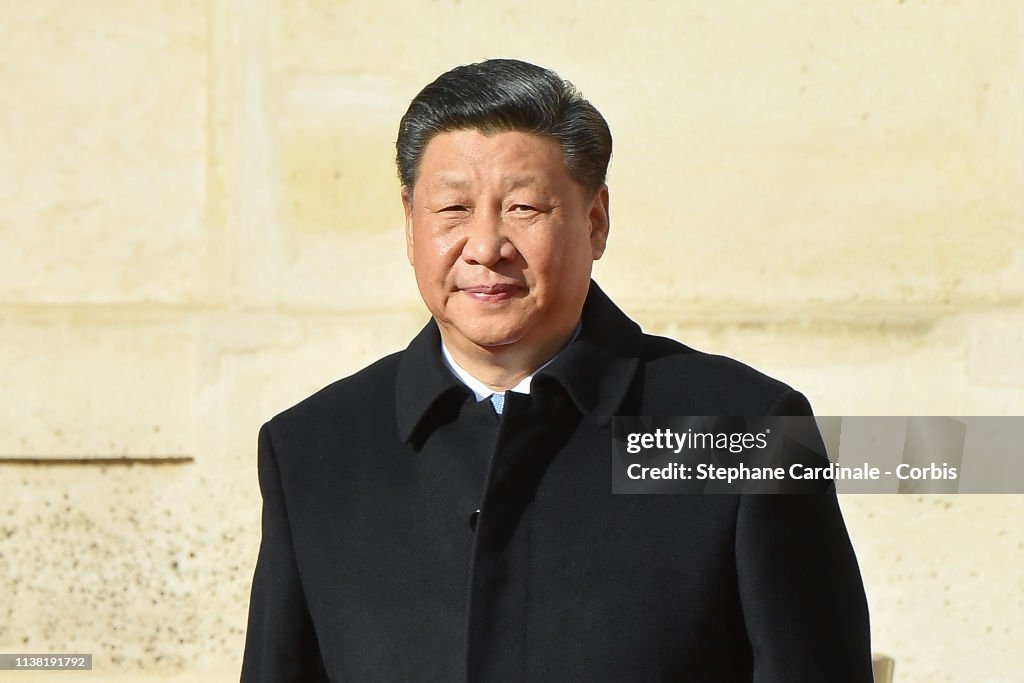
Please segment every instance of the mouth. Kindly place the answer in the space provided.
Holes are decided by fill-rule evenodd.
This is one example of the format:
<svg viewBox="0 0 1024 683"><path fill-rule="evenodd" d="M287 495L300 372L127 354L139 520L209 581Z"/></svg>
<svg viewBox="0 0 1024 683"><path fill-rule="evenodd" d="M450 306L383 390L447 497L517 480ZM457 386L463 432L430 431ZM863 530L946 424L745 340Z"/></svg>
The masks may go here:
<svg viewBox="0 0 1024 683"><path fill-rule="evenodd" d="M492 303L504 301L512 298L519 287L513 284L486 284L460 288L462 292L474 300L483 303Z"/></svg>

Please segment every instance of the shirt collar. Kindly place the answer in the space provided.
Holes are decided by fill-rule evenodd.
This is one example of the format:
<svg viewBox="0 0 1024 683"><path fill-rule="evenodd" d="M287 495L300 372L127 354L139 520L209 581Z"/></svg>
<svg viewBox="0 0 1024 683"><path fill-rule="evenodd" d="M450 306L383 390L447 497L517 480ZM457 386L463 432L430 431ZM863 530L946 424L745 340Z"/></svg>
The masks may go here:
<svg viewBox="0 0 1024 683"><path fill-rule="evenodd" d="M459 365L442 340L441 345L442 357L446 365L474 394L475 398L478 402L489 398L496 392ZM508 390L516 393L529 394L533 377L548 365L578 337L582 324L578 322L570 339L559 353L554 356L524 378Z"/></svg>
<svg viewBox="0 0 1024 683"><path fill-rule="evenodd" d="M534 373L530 382L552 381L562 386L582 414L603 425L608 423L621 404L637 370L642 336L639 326L631 320L591 281L590 289L582 311L581 325L576 336L554 359ZM435 321L431 320L411 342L401 357L396 378L396 415L400 439L408 441L417 427L438 402L456 399L464 400L471 391L447 366L442 354L440 335Z"/></svg>

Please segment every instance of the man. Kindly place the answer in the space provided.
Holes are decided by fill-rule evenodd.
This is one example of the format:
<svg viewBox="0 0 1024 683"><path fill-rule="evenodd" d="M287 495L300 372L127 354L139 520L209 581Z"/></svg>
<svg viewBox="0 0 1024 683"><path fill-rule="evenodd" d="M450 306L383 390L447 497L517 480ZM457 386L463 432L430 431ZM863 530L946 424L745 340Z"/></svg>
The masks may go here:
<svg viewBox="0 0 1024 683"><path fill-rule="evenodd" d="M605 251L609 222L606 174L612 140L604 119L575 89L548 70L515 60L492 60L447 71L415 97L402 120L397 144L409 259L432 319L406 349L328 387L264 424L259 441L259 474L264 501L262 542L253 584L242 681L758 681L871 681L867 613L859 572L834 495L612 495L610 474L611 418L616 415L810 415L809 405L798 392L731 359L703 354L668 339L644 335L590 279L592 265Z"/></svg>

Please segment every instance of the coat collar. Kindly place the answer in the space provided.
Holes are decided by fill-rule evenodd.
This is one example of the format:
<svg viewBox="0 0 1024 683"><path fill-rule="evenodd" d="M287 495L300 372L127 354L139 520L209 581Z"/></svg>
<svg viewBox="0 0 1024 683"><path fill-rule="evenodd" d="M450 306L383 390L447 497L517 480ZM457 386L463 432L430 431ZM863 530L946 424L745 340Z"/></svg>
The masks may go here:
<svg viewBox="0 0 1024 683"><path fill-rule="evenodd" d="M633 379L638 365L642 334L639 326L625 315L603 292L593 280L582 312L582 329L576 339L534 377L534 383L544 379L553 380L563 387L580 412L601 425L607 424L620 406ZM440 335L435 321L431 320L411 342L401 357L396 380L396 413L399 436L404 441L408 441L424 417L439 400L459 396L465 398L470 392L444 364L440 349Z"/></svg>

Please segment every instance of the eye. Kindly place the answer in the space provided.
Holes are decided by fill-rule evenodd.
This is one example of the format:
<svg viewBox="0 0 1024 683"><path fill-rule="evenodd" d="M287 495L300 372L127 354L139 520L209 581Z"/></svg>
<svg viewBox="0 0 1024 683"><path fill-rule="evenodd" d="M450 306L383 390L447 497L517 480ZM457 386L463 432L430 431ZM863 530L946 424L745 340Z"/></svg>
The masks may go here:
<svg viewBox="0 0 1024 683"><path fill-rule="evenodd" d="M534 207L529 205L523 204L514 204L508 209L512 212L524 213L525 212L534 212L538 210Z"/></svg>
<svg viewBox="0 0 1024 683"><path fill-rule="evenodd" d="M450 212L464 212L467 208L463 205L459 205L455 204L453 205L449 205L439 210L439 213Z"/></svg>

